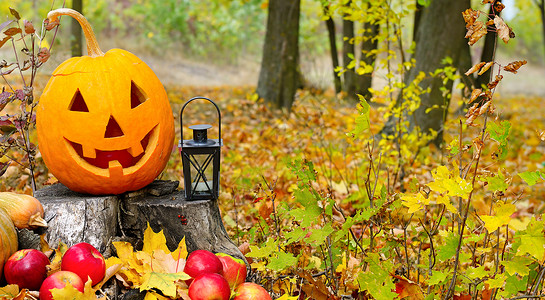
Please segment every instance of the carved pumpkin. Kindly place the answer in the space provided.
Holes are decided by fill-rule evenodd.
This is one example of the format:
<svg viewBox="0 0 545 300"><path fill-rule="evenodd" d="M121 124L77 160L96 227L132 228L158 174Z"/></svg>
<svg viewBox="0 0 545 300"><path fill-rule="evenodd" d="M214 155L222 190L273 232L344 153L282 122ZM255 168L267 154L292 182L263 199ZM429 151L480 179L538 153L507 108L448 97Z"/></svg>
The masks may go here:
<svg viewBox="0 0 545 300"><path fill-rule="evenodd" d="M83 29L87 42L88 56L76 57L67 60L57 67L41 95L37 111L37 131L39 148L45 163L52 174L62 183L74 191L93 194L116 194L139 189L150 183L161 173L169 159L174 140L174 121L172 111L164 87L150 68L136 56L125 50L113 49L105 53L100 50L91 27L85 18L76 11L64 8L52 11L47 15L50 22L57 20L59 15L68 15L77 19Z"/></svg>

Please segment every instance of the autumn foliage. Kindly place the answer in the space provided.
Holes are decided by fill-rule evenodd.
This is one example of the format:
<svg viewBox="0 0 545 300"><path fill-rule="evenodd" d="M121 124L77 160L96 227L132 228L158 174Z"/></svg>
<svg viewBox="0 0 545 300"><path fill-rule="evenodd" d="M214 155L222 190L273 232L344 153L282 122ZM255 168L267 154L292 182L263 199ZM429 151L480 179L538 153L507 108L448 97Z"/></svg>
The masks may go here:
<svg viewBox="0 0 545 300"><path fill-rule="evenodd" d="M396 135L378 134L392 112L393 93L375 91L371 105L364 99L355 107L342 101L333 92L310 89L298 90L297 99L289 113L272 109L255 95L255 87L196 87L166 86L176 119L183 102L197 95L213 98L222 111L224 147L222 151L220 208L227 231L251 264L248 280L260 283L277 299L479 299L539 297L544 294L545 254L544 184L545 178L545 130L541 108L543 99L528 97L507 98L497 91L505 73L522 72L526 61L503 62L477 62L465 75L482 74L491 69L495 72L487 86L471 89L467 99L454 94L444 128L444 142L439 148L427 143L433 138L407 129L405 120L401 120ZM182 272L187 254L184 239L173 253L165 245L164 236L147 228L142 251L127 242L113 242L117 255L107 260L110 272L122 286L145 292L150 299L187 299L187 274ZM494 27L500 39L507 43L515 34L499 15L492 18L479 11L470 9L462 13L466 23L468 44L474 45ZM410 95L411 99L398 114L406 118L418 103L418 95L426 92L418 88L418 81L448 74L450 69L446 67L433 74L422 74L398 92ZM178 150L173 148L170 160L160 179L180 180L182 165ZM20 179L18 167L9 167L2 189L28 189L26 181ZM187 113L198 120L215 120L215 111L200 110ZM56 182L38 163L36 176L40 184ZM96 289L88 286L85 294L76 296L94 298ZM500 2L483 1L497 5L497 12L503 9ZM21 291L10 291L14 296Z"/></svg>

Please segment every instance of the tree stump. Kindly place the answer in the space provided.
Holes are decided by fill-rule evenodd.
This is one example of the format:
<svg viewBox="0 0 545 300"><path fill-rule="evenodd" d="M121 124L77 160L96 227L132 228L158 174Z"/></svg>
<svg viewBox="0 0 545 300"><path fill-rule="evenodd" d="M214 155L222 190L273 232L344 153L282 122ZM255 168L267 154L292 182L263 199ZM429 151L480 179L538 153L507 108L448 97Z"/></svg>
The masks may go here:
<svg viewBox="0 0 545 300"><path fill-rule="evenodd" d="M61 184L55 184L39 190L35 193L35 197L41 202L44 209L44 218L48 223L48 227L46 231L46 235L51 247L57 247L60 241L70 246L80 242L86 242L92 245L101 252L106 251L109 241L117 232L118 197L113 195L105 196L96 196L77 193L70 190L65 186Z"/></svg>
<svg viewBox="0 0 545 300"><path fill-rule="evenodd" d="M98 196L80 194L71 191L62 184L56 184L42 189L36 192L36 198L44 205L45 218L49 226L46 231L46 237L50 243L56 243L60 240L69 246L81 242L87 242L93 245L102 253L109 253L108 246L112 240L131 240L135 246L142 243L143 235L148 223L154 232L163 230L169 249L174 250L184 236L189 252L199 249L204 249L215 253L222 252L245 260L244 256L230 239L224 227L218 205L217 200L186 201L183 191L177 191L178 181L156 181L141 190L120 195ZM178 215L187 218L187 224L182 222Z"/></svg>

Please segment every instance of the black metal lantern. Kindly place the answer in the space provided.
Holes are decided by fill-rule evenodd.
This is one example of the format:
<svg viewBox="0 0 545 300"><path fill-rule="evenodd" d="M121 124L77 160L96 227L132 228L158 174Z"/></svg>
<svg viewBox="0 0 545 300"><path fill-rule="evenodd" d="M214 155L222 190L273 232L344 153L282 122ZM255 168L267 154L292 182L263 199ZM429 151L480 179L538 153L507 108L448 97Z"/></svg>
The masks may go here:
<svg viewBox="0 0 545 300"><path fill-rule="evenodd" d="M210 99L203 97L194 97L187 101L182 108L180 113L181 135L179 146L182 159L184 181L184 185L186 200L206 200L217 199L219 192L220 151L222 145L221 132L221 114L217 105ZM207 132L212 126L205 124L188 126L193 130L193 140L183 140L183 112L187 105L191 102L199 99L206 100L213 104L217 110L219 129L218 139L208 139Z"/></svg>

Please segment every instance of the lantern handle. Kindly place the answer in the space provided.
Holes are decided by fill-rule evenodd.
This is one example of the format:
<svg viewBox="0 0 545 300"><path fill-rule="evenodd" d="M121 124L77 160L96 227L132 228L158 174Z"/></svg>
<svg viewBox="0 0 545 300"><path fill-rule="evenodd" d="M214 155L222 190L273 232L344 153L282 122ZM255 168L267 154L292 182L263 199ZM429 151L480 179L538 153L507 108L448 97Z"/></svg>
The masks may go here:
<svg viewBox="0 0 545 300"><path fill-rule="evenodd" d="M208 98L200 96L196 96L188 100L183 106L180 112L180 116L181 134L181 141L183 141L183 112L187 105L191 102L195 100L201 99L206 100L213 104L214 105L216 109L218 114L219 134L218 143L219 141L220 145L222 144L221 131L221 114L219 108L215 102Z"/></svg>

